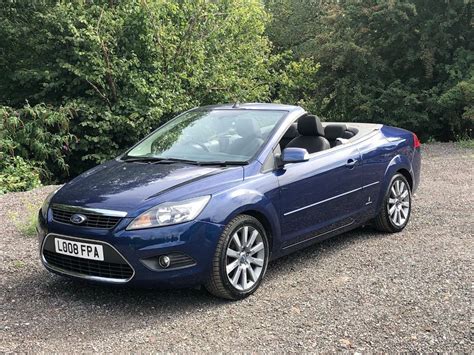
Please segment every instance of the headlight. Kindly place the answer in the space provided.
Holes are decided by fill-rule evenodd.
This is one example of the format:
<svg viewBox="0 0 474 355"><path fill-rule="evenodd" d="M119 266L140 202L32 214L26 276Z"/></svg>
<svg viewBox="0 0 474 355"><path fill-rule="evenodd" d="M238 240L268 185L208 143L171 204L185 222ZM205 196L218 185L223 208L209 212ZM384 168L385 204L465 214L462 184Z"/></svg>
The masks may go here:
<svg viewBox="0 0 474 355"><path fill-rule="evenodd" d="M177 224L193 220L200 214L209 201L211 196L209 195L176 202L167 202L156 206L143 213L132 221L127 228L127 230L133 230Z"/></svg>
<svg viewBox="0 0 474 355"><path fill-rule="evenodd" d="M41 208L41 213L44 219L47 220L47 215L50 203L51 200L54 195L58 192L60 188L57 189L49 194L46 198Z"/></svg>

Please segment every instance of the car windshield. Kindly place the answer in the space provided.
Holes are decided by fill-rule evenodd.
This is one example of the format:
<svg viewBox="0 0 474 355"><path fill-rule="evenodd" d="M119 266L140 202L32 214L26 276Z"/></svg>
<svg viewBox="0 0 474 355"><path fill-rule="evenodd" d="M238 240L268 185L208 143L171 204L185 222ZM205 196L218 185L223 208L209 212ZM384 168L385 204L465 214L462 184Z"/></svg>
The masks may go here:
<svg viewBox="0 0 474 355"><path fill-rule="evenodd" d="M195 110L184 113L157 130L134 147L121 159L126 160L178 160L201 163L223 162L234 163L246 163L255 155L266 140L270 133L287 111L277 110L222 109L215 109L211 110Z"/></svg>

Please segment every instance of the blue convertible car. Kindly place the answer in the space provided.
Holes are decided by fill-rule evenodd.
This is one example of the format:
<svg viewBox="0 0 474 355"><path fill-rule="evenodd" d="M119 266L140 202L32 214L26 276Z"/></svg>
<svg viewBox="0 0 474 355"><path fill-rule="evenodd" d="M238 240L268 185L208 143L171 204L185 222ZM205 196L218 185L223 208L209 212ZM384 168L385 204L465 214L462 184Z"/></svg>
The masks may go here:
<svg viewBox="0 0 474 355"><path fill-rule="evenodd" d="M371 222L380 230L386 232L400 232L409 222L413 194L420 180L420 143L416 135L408 131L379 124L347 123L321 123L317 117L296 106L269 104L236 104L202 107L187 111L156 130L121 156L87 171L48 196L39 214L38 226L41 260L46 268L55 273L102 283L173 287L203 285L214 295L230 299L241 299L253 293L262 281L269 261L314 243Z"/></svg>

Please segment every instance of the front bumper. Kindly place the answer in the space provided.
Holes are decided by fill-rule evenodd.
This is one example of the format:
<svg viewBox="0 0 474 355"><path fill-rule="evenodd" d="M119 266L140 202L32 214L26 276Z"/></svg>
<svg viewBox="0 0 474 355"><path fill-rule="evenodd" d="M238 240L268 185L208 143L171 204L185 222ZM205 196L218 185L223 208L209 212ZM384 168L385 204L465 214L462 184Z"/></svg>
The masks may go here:
<svg viewBox="0 0 474 355"><path fill-rule="evenodd" d="M113 284L123 284L140 287L189 287L201 284L205 281L209 274L217 243L224 227L220 225L202 221L193 221L177 225L133 231L125 231L126 226L130 223L130 218L123 218L115 228L108 230L74 226L53 221L50 211L47 223L39 213L38 234L41 260L43 264L49 271L70 277L84 279L91 282ZM72 271L51 264L46 260L44 252L46 241L50 245L46 248L51 251L50 240L56 236L73 240L101 244L114 250L124 259L124 263L129 265L133 271L132 276L121 278L92 276L76 268ZM147 261L156 259L163 255L186 255L195 262L188 266L164 269L150 267L151 263Z"/></svg>

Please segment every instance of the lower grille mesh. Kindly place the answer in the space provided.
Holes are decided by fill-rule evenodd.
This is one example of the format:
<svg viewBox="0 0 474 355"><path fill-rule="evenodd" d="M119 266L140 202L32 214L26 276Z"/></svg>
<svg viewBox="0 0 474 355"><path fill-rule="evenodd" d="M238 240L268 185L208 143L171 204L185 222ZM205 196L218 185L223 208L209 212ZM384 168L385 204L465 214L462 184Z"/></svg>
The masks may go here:
<svg viewBox="0 0 474 355"><path fill-rule="evenodd" d="M132 277L133 271L128 264L122 264L78 258L60 254L47 250L43 250L43 254L46 261L49 265L62 269L63 270L78 273L84 275L101 277L127 280Z"/></svg>
<svg viewBox="0 0 474 355"><path fill-rule="evenodd" d="M195 265L197 263L190 256L183 254L178 253L174 253L169 255L170 259L170 268L178 268Z"/></svg>

